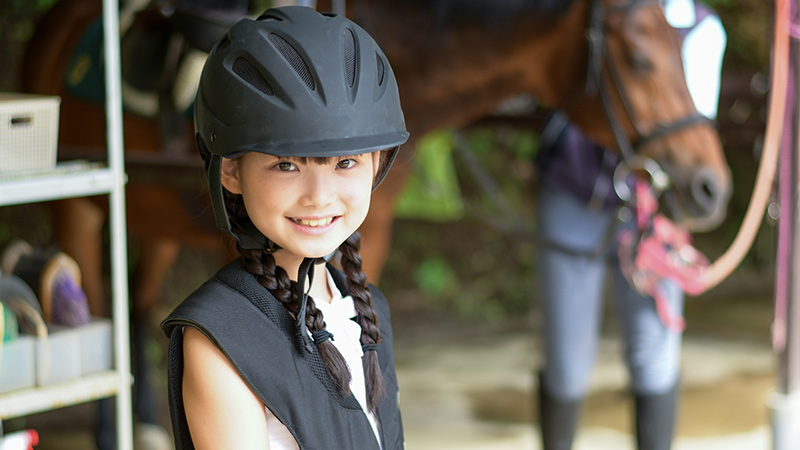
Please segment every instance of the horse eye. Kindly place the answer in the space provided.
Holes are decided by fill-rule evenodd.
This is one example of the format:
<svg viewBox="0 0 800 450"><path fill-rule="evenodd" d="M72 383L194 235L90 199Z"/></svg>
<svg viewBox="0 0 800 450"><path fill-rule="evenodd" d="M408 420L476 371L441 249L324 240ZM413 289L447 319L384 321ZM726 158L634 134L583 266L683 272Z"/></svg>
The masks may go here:
<svg viewBox="0 0 800 450"><path fill-rule="evenodd" d="M639 51L633 51L628 54L628 64L634 69L638 71L645 72L649 72L653 70L654 66L651 60L646 53Z"/></svg>

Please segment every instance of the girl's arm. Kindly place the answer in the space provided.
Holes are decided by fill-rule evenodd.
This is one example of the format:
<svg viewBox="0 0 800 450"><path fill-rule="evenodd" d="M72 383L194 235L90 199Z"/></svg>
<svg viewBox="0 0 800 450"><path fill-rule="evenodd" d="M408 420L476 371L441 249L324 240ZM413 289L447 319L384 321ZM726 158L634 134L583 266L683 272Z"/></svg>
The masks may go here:
<svg viewBox="0 0 800 450"><path fill-rule="evenodd" d="M197 329L187 326L184 331L183 350L184 355L183 388L183 397L185 412L194 444L197 449L269 449L266 412L265 406L251 391L222 352Z"/></svg>

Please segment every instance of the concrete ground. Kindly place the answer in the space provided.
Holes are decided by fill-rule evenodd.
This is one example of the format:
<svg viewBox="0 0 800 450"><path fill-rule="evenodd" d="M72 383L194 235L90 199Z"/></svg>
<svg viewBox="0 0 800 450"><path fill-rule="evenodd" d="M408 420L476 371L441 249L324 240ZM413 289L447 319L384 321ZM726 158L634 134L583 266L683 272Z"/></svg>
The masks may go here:
<svg viewBox="0 0 800 450"><path fill-rule="evenodd" d="M457 328L446 314L422 321L408 317L402 311L394 316L397 369L401 387L401 406L405 424L407 448L418 450L449 449L487 450L518 449L540 449L537 420L534 412L536 385L535 371L539 364L540 344L536 331L536 316L497 324L461 323ZM761 297L732 299L723 297L691 300L687 307L688 326L683 347L682 389L675 450L765 450L771 448L769 400L775 389L775 358L769 343L769 324L771 320L771 298ZM582 424L573 450L626 450L635 448L631 434L632 408L626 389L627 373L621 358L621 344L614 334L612 322L610 332L602 338L596 365L590 383L591 391L583 407Z"/></svg>
<svg viewBox="0 0 800 450"><path fill-rule="evenodd" d="M401 403L406 431L407 448L421 450L445 449L539 449L534 403L537 340L523 329L472 339L463 335L457 342L431 342L412 345L400 344L397 349L398 375L401 386ZM676 450L723 449L769 449L770 436L767 402L774 385L773 358L768 347L754 344L713 342L698 338L686 338L683 355L684 373ZM620 346L617 340L609 337L602 340L597 366L591 381L591 394L584 405L582 426L574 450L613 449L617 450L634 449L630 435L631 409L625 387L626 373L620 357Z"/></svg>

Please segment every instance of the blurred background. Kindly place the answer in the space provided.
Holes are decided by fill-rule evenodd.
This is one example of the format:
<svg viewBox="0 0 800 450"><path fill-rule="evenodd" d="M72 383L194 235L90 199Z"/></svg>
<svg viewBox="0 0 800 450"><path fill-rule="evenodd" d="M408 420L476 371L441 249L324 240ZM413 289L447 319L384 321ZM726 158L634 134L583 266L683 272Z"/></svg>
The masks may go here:
<svg viewBox="0 0 800 450"><path fill-rule="evenodd" d="M427 135L417 150L415 171L399 203L390 255L380 285L392 305L397 362L408 448L536 448L532 390L537 363L539 322L534 284L536 244L533 240L537 172L533 160L537 152L536 111L524 121L508 118L501 111L462 130L445 129ZM687 299L684 356L684 385L676 448L767 448L769 432L768 394L774 389L774 356L770 349L776 238L776 224L766 219L744 263L722 285L699 297ZM733 175L734 191L725 222L715 231L694 235L696 246L713 260L731 243L747 206L759 159L765 125L770 53L772 4L758 0L706 0L719 14L729 36L723 65L718 127ZM630 448L630 404L624 392L626 381L613 315L608 313L590 399L586 403L578 448ZM158 328L158 321L220 266L218 255L185 247L175 268L169 273L159 313L154 315L146 352L158 390L165 392L165 340ZM19 91L21 56L39 17L53 5L55 0L4 0L0 6L0 91ZM92 448L93 403L6 421L5 428L38 427L44 449ZM53 245L53 224L40 204L0 207L0 250L17 237L37 246ZM169 429L166 403L159 405L164 426ZM493 190L487 190L478 175L492 179ZM134 267L138 254L130 252L130 266Z"/></svg>

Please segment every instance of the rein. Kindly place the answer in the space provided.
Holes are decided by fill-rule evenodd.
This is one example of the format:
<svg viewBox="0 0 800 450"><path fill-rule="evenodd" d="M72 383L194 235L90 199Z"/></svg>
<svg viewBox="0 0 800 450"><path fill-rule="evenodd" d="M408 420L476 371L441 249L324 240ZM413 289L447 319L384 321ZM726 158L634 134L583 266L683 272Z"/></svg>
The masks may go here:
<svg viewBox="0 0 800 450"><path fill-rule="evenodd" d="M712 265L689 243L689 235L655 213L655 189L642 180L636 181L636 203L631 205L636 213L636 232L621 235L619 252L621 268L633 285L642 292L650 293L655 299L658 313L665 325L678 331L684 327L683 318L671 314L661 296L658 280L668 277L679 283L684 291L692 295L698 295L716 286L731 274L741 262L753 243L768 203L778 159L784 123L787 91L790 29L789 0L776 0L775 22L768 118L764 144L755 185L741 226L729 248ZM631 152L636 148L676 130L704 122L691 115L637 140L637 147L631 146L620 131L608 104L599 75L595 73L605 107L621 149ZM785 330L776 330L773 340L780 344L785 338ZM646 169L655 185L655 169ZM614 80L624 104L625 94ZM627 184L617 179L614 187ZM608 66L613 79L613 70ZM628 6L635 4L634 0Z"/></svg>
<svg viewBox="0 0 800 450"><path fill-rule="evenodd" d="M635 182L635 193L636 203L634 219L635 228L622 230L618 237L619 244L618 253L622 273L640 293L651 295L654 299L657 312L663 323L670 329L677 332L683 331L685 324L683 317L671 311L667 302L660 282L666 278L677 283L683 291L691 295L696 295L705 291L705 286L699 281L709 262L704 255L691 245L691 238L688 232L676 226L662 215L656 213L658 205L654 189L645 181L640 179Z"/></svg>
<svg viewBox="0 0 800 450"><path fill-rule="evenodd" d="M741 226L733 242L726 252L715 261L703 275L702 280L707 289L713 288L728 276L741 262L752 244L764 215L769 200L778 159L784 121L787 95L790 27L789 25L790 13L788 0L776 0L775 23L771 75L772 80L768 105L768 117L762 154L755 184L747 210Z"/></svg>

